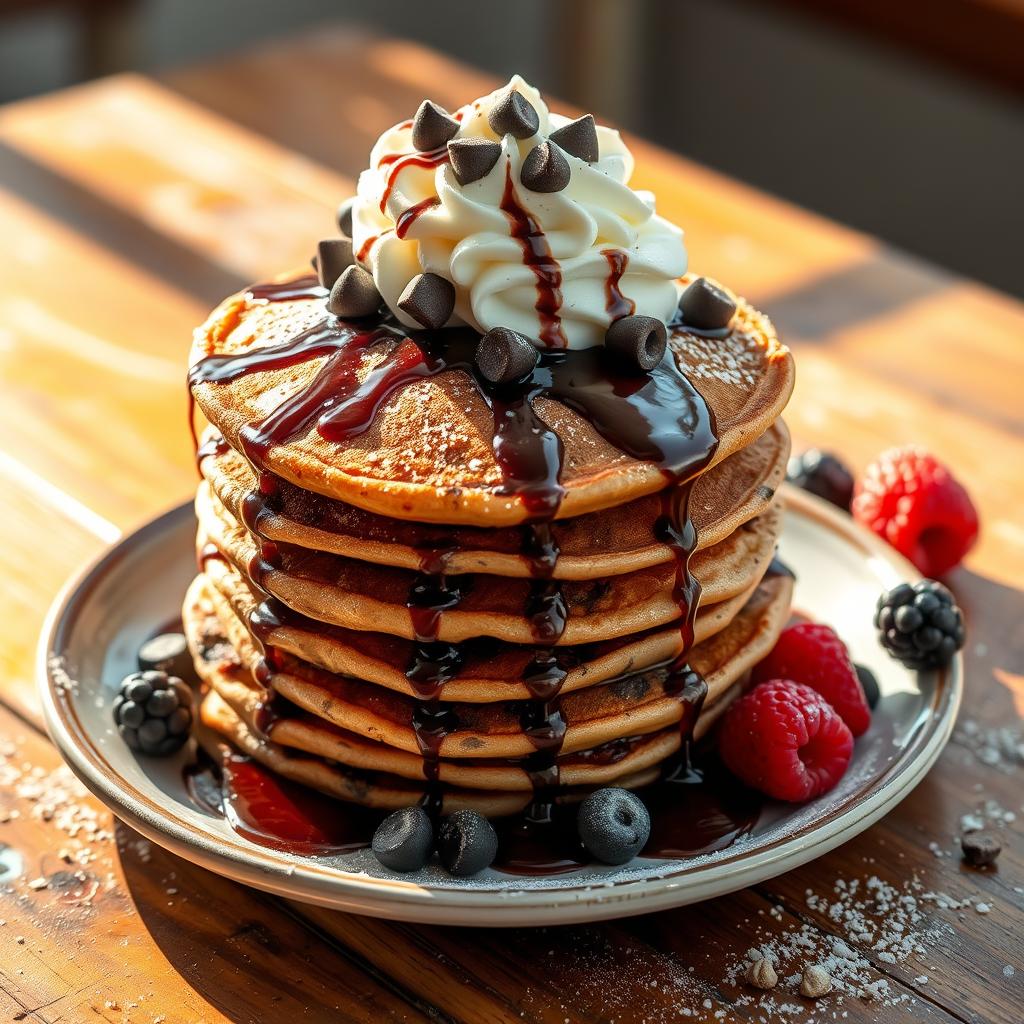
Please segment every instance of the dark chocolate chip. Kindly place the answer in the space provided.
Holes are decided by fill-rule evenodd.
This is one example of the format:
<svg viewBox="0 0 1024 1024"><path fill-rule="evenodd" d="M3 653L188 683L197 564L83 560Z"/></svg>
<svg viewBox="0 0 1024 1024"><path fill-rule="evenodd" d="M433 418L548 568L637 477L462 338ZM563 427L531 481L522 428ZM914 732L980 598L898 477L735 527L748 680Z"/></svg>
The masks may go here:
<svg viewBox="0 0 1024 1024"><path fill-rule="evenodd" d="M438 852L442 863L450 874L463 877L476 874L492 864L497 853L498 842L495 830L486 817L473 810L461 809L444 818L440 825L437 838Z"/></svg>
<svg viewBox="0 0 1024 1024"><path fill-rule="evenodd" d="M338 227L344 237L352 239L353 229L353 209L357 198L353 196L346 199L339 205L336 216Z"/></svg>
<svg viewBox="0 0 1024 1024"><path fill-rule="evenodd" d="M481 339L476 351L475 360L480 373L488 380L494 383L506 383L523 378L532 371L536 364L538 352L535 346L523 335L504 327L497 327L487 332Z"/></svg>
<svg viewBox="0 0 1024 1024"><path fill-rule="evenodd" d="M535 134L539 128L539 118L536 110L518 91L510 90L494 104L488 115L488 122L492 130L500 137L510 134L519 139L527 138Z"/></svg>
<svg viewBox="0 0 1024 1024"><path fill-rule="evenodd" d="M869 708L874 709L878 704L880 697L880 690L879 685L875 676L866 666L856 663L854 667L867 701Z"/></svg>
<svg viewBox="0 0 1024 1024"><path fill-rule="evenodd" d="M452 168L456 178L461 185L466 185L482 178L488 174L495 165L501 153L501 148L499 144L490 140L479 138L452 139L448 144L448 151Z"/></svg>
<svg viewBox="0 0 1024 1024"><path fill-rule="evenodd" d="M702 277L695 280L684 291L680 300L679 307L684 324L702 330L715 330L727 327L736 311L736 303L724 290Z"/></svg>
<svg viewBox="0 0 1024 1024"><path fill-rule="evenodd" d="M421 806L416 805L393 812L379 825L372 838L372 849L379 862L386 867L397 872L409 872L421 869L433 853L434 839L433 828L429 817Z"/></svg>
<svg viewBox="0 0 1024 1024"><path fill-rule="evenodd" d="M961 845L964 858L971 865L977 867L986 867L994 864L1000 853L1002 847L998 838L991 832L978 830L966 833L961 837Z"/></svg>
<svg viewBox="0 0 1024 1024"><path fill-rule="evenodd" d="M331 290L327 303L328 311L339 317L348 318L358 318L372 315L377 312L382 302L382 298L370 273L356 264L345 269L338 277Z"/></svg>
<svg viewBox="0 0 1024 1024"><path fill-rule="evenodd" d="M459 131L459 123L446 112L443 108L429 100L424 100L417 111L412 126L412 142L415 149L421 152L431 152L444 146Z"/></svg>
<svg viewBox="0 0 1024 1024"><path fill-rule="evenodd" d="M553 193L563 190L569 183L571 176L571 170L567 160L557 145L547 142L543 142L534 147L523 162L520 174L520 180L525 187L532 191L540 193Z"/></svg>
<svg viewBox="0 0 1024 1024"><path fill-rule="evenodd" d="M596 162L599 157L599 146L594 117L588 113L549 134L549 141L556 143L564 152L590 163Z"/></svg>
<svg viewBox="0 0 1024 1024"><path fill-rule="evenodd" d="M354 263L352 241L346 238L322 240L319 244L315 264L321 285L329 290L344 270Z"/></svg>
<svg viewBox="0 0 1024 1024"><path fill-rule="evenodd" d="M625 789L610 787L594 791L580 804L577 820L577 829L583 845L592 856L606 864L617 865L626 863L639 853L649 838L651 825L649 812L639 798Z"/></svg>
<svg viewBox="0 0 1024 1024"><path fill-rule="evenodd" d="M667 331L664 323L655 318L638 314L621 318L611 324L606 332L605 341L606 348L616 356L620 363L635 371L648 372L660 363L665 353L667 344Z"/></svg>
<svg viewBox="0 0 1024 1024"><path fill-rule="evenodd" d="M453 313L455 301L455 289L451 282L433 273L425 273L416 276L408 284L398 299L397 306L418 323L428 329L437 329L443 327Z"/></svg>
<svg viewBox="0 0 1024 1024"><path fill-rule="evenodd" d="M137 657L140 670L159 670L183 679L189 679L195 676L195 670L185 637L182 633L166 633L155 636L143 643L139 649Z"/></svg>

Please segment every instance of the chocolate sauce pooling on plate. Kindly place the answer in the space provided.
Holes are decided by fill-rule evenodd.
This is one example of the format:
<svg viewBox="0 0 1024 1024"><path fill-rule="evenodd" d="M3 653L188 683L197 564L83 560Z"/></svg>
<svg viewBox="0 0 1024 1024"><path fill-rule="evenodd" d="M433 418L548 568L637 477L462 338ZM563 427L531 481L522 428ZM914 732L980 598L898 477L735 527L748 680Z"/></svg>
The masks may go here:
<svg viewBox="0 0 1024 1024"><path fill-rule="evenodd" d="M522 678L532 698L522 702L521 723L536 752L521 763L534 783L534 799L525 815L500 823L502 863L508 871L565 871L580 866L580 849L565 821L573 813L554 801L559 781L558 761L566 729L559 693L575 658L559 647L568 616L561 585L554 575L559 552L550 527L562 502L563 444L534 408L537 398L552 399L574 410L614 447L631 457L656 464L666 480L655 534L673 551L676 567L675 595L680 607L680 655L668 669L666 689L684 704L681 727L685 749L707 687L686 665L700 591L688 568L697 538L687 510L691 482L712 460L718 443L711 411L668 352L660 364L647 374L631 377L619 371L601 348L569 350L561 323L561 271L538 224L518 203L509 174L501 206L536 278L538 313L546 346L527 380L494 385L476 372L474 355L479 336L471 330L409 331L390 318L366 325L329 316L284 342L235 354L204 357L190 369L189 386L227 383L255 373L285 369L320 360L312 380L263 418L241 429L237 445L253 470L257 487L244 499L241 518L257 544L247 573L261 599L249 623L264 657L255 674L268 693L259 717L261 733L271 736L276 714L271 684L278 654L265 640L291 613L265 589L268 575L279 566L279 546L263 535L262 524L275 506L279 484L267 465L268 452L315 429L325 440L342 444L364 434L387 398L411 383L457 370L469 377L493 418L492 448L503 478L497 493L518 498L527 513L520 550L532 577L527 611L534 639L534 655ZM473 577L450 577L446 570L454 549L441 543L421 549L419 570L406 601L417 645L405 673L419 701L412 717L428 784L427 807L439 810L444 790L438 780L443 743L460 728L454 705L443 701L444 684L459 673L464 660L460 646L438 640L441 617L460 602ZM245 817L247 834L267 835L275 831L252 809L262 805L253 795L260 772L280 788L270 772L234 763L224 779L245 781L245 811L228 814L234 825ZM292 281L252 287L249 301L268 302L323 298L325 292L311 274ZM635 306L618 288L629 260L626 253L608 249L607 308L613 318L630 314ZM440 167L447 153L403 154L391 158L385 202L402 166ZM424 200L397 218L400 237L432 202ZM202 457L222 451L223 440L207 442L197 454ZM659 814L682 823L690 819L683 807ZM616 756L612 750L588 753L594 758ZM376 365L363 375L365 360L372 354Z"/></svg>

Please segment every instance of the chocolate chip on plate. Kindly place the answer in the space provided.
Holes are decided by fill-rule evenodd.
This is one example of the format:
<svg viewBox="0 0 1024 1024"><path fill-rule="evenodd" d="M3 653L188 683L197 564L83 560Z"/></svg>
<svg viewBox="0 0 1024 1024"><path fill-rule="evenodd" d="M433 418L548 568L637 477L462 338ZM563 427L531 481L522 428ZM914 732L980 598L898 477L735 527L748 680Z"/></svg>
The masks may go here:
<svg viewBox="0 0 1024 1024"><path fill-rule="evenodd" d="M966 832L961 838L961 846L964 859L974 867L985 867L994 864L1000 854L1002 847L998 838L992 832L981 830Z"/></svg>
<svg viewBox="0 0 1024 1024"><path fill-rule="evenodd" d="M412 278L396 302L399 308L423 327L429 329L438 329L444 326L453 313L455 301L455 289L451 282L434 273L424 273Z"/></svg>
<svg viewBox="0 0 1024 1024"><path fill-rule="evenodd" d="M352 264L340 274L331 289L327 304L328 311L336 316L344 318L359 318L373 315L380 307L382 299L371 274L363 268Z"/></svg>
<svg viewBox="0 0 1024 1024"><path fill-rule="evenodd" d="M593 792L580 804L577 816L577 829L581 842L591 855L604 863L618 865L626 863L639 853L649 838L651 824L648 809L637 796L629 791L618 787L608 787Z"/></svg>
<svg viewBox="0 0 1024 1024"><path fill-rule="evenodd" d="M648 372L661 362L667 348L667 332L665 324L656 318L637 314L618 319L609 326L605 338L606 348L613 353L621 364L636 372Z"/></svg>
<svg viewBox="0 0 1024 1024"><path fill-rule="evenodd" d="M703 277L695 280L685 289L680 299L679 308L684 324L700 330L715 330L727 328L736 311L736 303L724 290Z"/></svg>
<svg viewBox="0 0 1024 1024"><path fill-rule="evenodd" d="M475 356L476 365L483 376L493 383L506 383L523 378L532 371L536 364L538 352L536 348L526 337L508 328L496 327L484 334L478 345Z"/></svg>
<svg viewBox="0 0 1024 1024"><path fill-rule="evenodd" d="M392 812L377 828L372 838L371 849L380 863L391 870L404 873L418 870L424 866L432 854L434 845L434 835L431 820L422 806L415 805Z"/></svg>
<svg viewBox="0 0 1024 1024"><path fill-rule="evenodd" d="M412 124L412 144L418 152L431 152L444 146L459 131L459 123L443 108L429 100L424 100L418 109Z"/></svg>
<svg viewBox="0 0 1024 1024"><path fill-rule="evenodd" d="M177 632L158 634L144 642L136 653L140 671L158 670L183 679L189 679L196 673L184 634Z"/></svg>
<svg viewBox="0 0 1024 1024"><path fill-rule="evenodd" d="M339 229L344 237L351 239L353 234L353 209L356 202L356 197L352 196L342 201L339 205L337 211L336 218Z"/></svg>
<svg viewBox="0 0 1024 1024"><path fill-rule="evenodd" d="M462 877L473 875L490 866L496 857L498 842L495 830L486 817L473 810L461 809L443 819L438 830L437 845L441 862L450 874Z"/></svg>
<svg viewBox="0 0 1024 1024"><path fill-rule="evenodd" d="M466 185L485 177L495 165L501 153L500 144L490 140L479 138L452 139L448 144L448 150L451 166L456 178L461 185Z"/></svg>
<svg viewBox="0 0 1024 1024"><path fill-rule="evenodd" d="M543 142L533 148L523 162L520 173L520 180L525 187L532 191L540 193L553 193L565 189L570 182L571 170L568 162L558 146L549 142Z"/></svg>
<svg viewBox="0 0 1024 1024"><path fill-rule="evenodd" d="M534 107L517 90L510 90L493 105L488 115L488 122L492 130L500 137L510 134L519 139L528 138L539 130L539 117Z"/></svg>
<svg viewBox="0 0 1024 1024"><path fill-rule="evenodd" d="M344 270L354 263L352 241L347 238L336 238L319 241L315 263L321 285L330 290L335 282Z"/></svg>
<svg viewBox="0 0 1024 1024"><path fill-rule="evenodd" d="M878 704L880 697L880 688L874 673L868 668L861 664L855 664L854 666L857 676L865 695L869 708L874 709Z"/></svg>
<svg viewBox="0 0 1024 1024"><path fill-rule="evenodd" d="M587 114L550 133L549 141L556 143L564 152L590 163L596 162L599 158L599 146L594 115Z"/></svg>

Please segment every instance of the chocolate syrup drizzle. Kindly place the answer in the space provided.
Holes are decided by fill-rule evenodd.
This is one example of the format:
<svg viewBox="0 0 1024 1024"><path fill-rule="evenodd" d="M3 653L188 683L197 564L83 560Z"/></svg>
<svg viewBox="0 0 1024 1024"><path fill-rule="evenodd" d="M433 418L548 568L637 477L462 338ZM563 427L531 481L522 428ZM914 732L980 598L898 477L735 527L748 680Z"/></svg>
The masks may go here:
<svg viewBox="0 0 1024 1024"><path fill-rule="evenodd" d="M560 311L562 304L561 284L562 280L561 268L553 256L545 234L535 218L518 202L510 162L506 166L506 178L500 208L509 219L512 237L518 241L522 249L524 262L533 272L536 278L537 298L535 309L539 316L541 327L539 338L550 348L567 348L567 340L561 325Z"/></svg>
<svg viewBox="0 0 1024 1024"><path fill-rule="evenodd" d="M612 321L631 315L635 312L635 302L624 295L621 290L620 285L621 280L627 268L629 260L628 254L622 250L608 249L601 252L606 259L610 269L605 283L606 311Z"/></svg>

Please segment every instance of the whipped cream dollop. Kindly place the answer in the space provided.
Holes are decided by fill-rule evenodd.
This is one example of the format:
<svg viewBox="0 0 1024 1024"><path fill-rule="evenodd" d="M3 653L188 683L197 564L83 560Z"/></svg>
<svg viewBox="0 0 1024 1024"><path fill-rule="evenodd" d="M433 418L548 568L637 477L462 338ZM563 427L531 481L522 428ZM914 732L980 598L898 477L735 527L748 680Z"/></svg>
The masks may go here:
<svg viewBox="0 0 1024 1024"><path fill-rule="evenodd" d="M598 159L592 163L562 151L571 173L564 189L547 192L529 190L521 181L522 164L534 148L571 120L549 111L537 90L515 75L508 84L452 113L459 126L455 139L483 139L500 144L500 154L488 173L464 185L457 180L445 145L427 153L415 151L410 120L385 131L372 149L370 167L360 175L352 220L353 249L360 264L370 271L386 304L399 321L412 329L420 326L396 305L410 280L427 271L445 278L455 286L455 309L448 326L466 324L481 332L504 326L525 335L539 347L581 349L602 344L609 324L624 315L643 314L667 322L675 313L688 260L681 230L656 214L653 194L628 188L634 160L616 130L597 125ZM519 93L537 111L538 131L524 138L495 134L487 116L511 89Z"/></svg>

